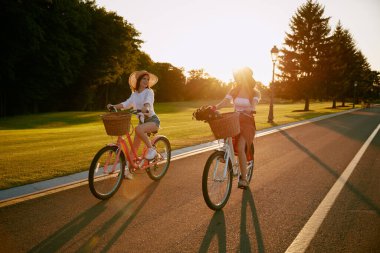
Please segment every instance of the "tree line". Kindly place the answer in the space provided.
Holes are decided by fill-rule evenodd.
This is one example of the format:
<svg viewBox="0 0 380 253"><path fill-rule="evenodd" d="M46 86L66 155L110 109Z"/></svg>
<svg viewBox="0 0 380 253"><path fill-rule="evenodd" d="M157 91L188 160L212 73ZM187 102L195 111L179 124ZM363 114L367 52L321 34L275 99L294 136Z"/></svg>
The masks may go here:
<svg viewBox="0 0 380 253"><path fill-rule="evenodd" d="M330 17L324 17L324 7L316 1L311 0L307 0L307 2L299 7L291 19L290 24L290 32L286 33L284 43L279 60L279 69L281 73L277 75L278 80L273 86L275 93L279 96L295 99L303 99L305 102L304 110L309 110L309 103L310 99L331 99L333 108L337 107L336 102L340 99L343 107L348 98L357 98L366 99L378 96L380 91L378 88L380 72L372 70L366 58L357 46L349 30L344 28L340 21L339 21L332 33L329 23Z"/></svg>
<svg viewBox="0 0 380 253"><path fill-rule="evenodd" d="M131 72L138 69L145 69L154 73L159 77L159 83L154 86L157 101L176 101L197 99L207 97L215 98L222 95L226 88L225 84L201 70L193 70L187 78L183 69L168 63L154 62L149 55L141 50L141 45L143 41L139 38L140 34L133 25L115 13L106 10L97 6L94 0L2 0L2 10L0 16L0 25L4 35L0 41L1 56L0 61L0 117L12 115L53 111L104 109L105 105L110 102L116 103L125 100L131 93L128 83L128 78ZM188 92L189 87L199 89L199 92Z"/></svg>
<svg viewBox="0 0 380 253"><path fill-rule="evenodd" d="M136 30L132 24L114 12L110 12L97 6L95 0L2 0L2 10L0 14L0 24L3 34L0 44L1 55L0 62L0 117L29 113L75 110L95 110L104 109L105 104L123 101L130 95L128 80L130 73L138 69L144 69L154 73L159 77L159 81L154 87L157 102L222 98L234 83L227 84L208 74L202 69L189 70L186 74L184 69L168 63L154 62L149 55L141 50L140 32ZM367 94L372 84L379 81L379 72L372 71L365 57L356 46L350 33L339 22L332 35L330 34L329 19L323 16L324 8L316 2L309 0L301 6L291 20L290 27L291 32L287 32L279 61L280 73L272 87L276 96L294 99L305 99L305 109L308 109L308 101L313 98L339 100L344 102L352 97L353 83L357 83L357 97ZM264 97L267 92L266 87L258 83Z"/></svg>

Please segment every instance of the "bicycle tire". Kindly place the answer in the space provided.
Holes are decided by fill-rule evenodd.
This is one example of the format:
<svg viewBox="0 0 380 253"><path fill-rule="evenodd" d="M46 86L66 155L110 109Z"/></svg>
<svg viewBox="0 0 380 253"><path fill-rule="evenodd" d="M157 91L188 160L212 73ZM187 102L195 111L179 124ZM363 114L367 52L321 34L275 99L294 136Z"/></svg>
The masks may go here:
<svg viewBox="0 0 380 253"><path fill-rule="evenodd" d="M227 203L231 193L232 185L232 180L233 176L232 165L230 159L228 162L228 171L225 179L223 175L225 164L224 158L225 152L223 151L216 151L210 155L206 163L203 171L202 180L202 191L204 199L208 207L213 210L219 210L223 208ZM218 192L213 192L220 186L222 186L222 190ZM221 185L225 183L225 186Z"/></svg>
<svg viewBox="0 0 380 253"><path fill-rule="evenodd" d="M247 175L246 177L248 182L251 182L253 174L254 166L254 145L252 142L250 150L250 154L251 152L250 157L253 158L249 161L247 161Z"/></svg>
<svg viewBox="0 0 380 253"><path fill-rule="evenodd" d="M116 193L120 186L123 180L124 173L124 169L126 164L124 155L121 151L118 162L116 158L118 150L118 146L106 146L98 151L94 157L92 161L90 166L88 179L90 189L93 195L97 198L103 200L108 199ZM107 162L108 164L107 168L104 166Z"/></svg>
<svg viewBox="0 0 380 253"><path fill-rule="evenodd" d="M157 161L159 162L154 165L150 166L147 170L148 175L152 180L157 181L161 179L166 173L169 167L171 159L171 146L169 140L164 136L159 136L152 144L155 148L157 152L157 155L153 162Z"/></svg>

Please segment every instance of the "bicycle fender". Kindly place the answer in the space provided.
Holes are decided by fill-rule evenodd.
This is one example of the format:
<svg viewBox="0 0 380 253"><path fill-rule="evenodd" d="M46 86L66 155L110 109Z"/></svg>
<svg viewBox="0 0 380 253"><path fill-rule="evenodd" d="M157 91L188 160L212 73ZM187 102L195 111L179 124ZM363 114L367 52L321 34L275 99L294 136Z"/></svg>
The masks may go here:
<svg viewBox="0 0 380 253"><path fill-rule="evenodd" d="M168 139L166 136L162 135L158 135L154 136L154 137L151 141L153 144L158 138L163 137L167 139Z"/></svg>

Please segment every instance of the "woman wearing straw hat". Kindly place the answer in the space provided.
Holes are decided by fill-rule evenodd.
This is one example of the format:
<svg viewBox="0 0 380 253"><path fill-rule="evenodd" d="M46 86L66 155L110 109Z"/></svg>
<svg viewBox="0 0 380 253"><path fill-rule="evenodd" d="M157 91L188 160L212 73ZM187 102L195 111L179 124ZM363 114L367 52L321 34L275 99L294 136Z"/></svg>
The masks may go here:
<svg viewBox="0 0 380 253"><path fill-rule="evenodd" d="M261 98L260 93L255 87L256 83L254 79L252 70L248 67L239 69L233 73L236 85L225 97L222 101L212 108L216 110L226 106L227 104L232 103L234 104L234 108L236 112L240 112L239 120L240 124L240 134L237 136L239 165L241 170L241 177L238 183L238 187L244 189L249 186L246 178L247 170L246 172L247 160L245 150L246 145L250 146L253 141L255 135L256 129L255 123L253 115L256 110L255 108Z"/></svg>
<svg viewBox="0 0 380 253"><path fill-rule="evenodd" d="M148 149L144 157L149 160L153 159L157 153L150 141L146 133L154 132L158 131L160 125L160 121L154 110L154 93L151 87L155 85L158 80L157 76L144 70L140 71L136 71L131 74L129 78L129 83L132 93L130 97L125 101L119 104L114 105L110 104L107 105L108 110L112 106L118 109L124 109L133 108L137 110L142 110L139 119L139 125L135 129L136 133L133 144L136 149L140 146L140 140L142 140L148 148ZM125 177L132 179L128 170Z"/></svg>

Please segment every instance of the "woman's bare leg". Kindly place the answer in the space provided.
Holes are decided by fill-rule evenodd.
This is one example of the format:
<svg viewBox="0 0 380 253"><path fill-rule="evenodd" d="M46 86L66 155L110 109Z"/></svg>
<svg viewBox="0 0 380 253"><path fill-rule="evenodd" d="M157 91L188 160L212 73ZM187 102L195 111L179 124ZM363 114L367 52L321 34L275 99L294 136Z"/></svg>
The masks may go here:
<svg viewBox="0 0 380 253"><path fill-rule="evenodd" d="M154 123L152 122L148 122L138 125L135 129L136 135L141 139L148 148L152 148L152 145L146 133L153 132L158 130L158 126Z"/></svg>
<svg viewBox="0 0 380 253"><path fill-rule="evenodd" d="M242 179L244 180L248 179L246 178L247 170L247 161L245 151L246 142L243 136L240 136L238 140L238 153L239 161L241 176Z"/></svg>

